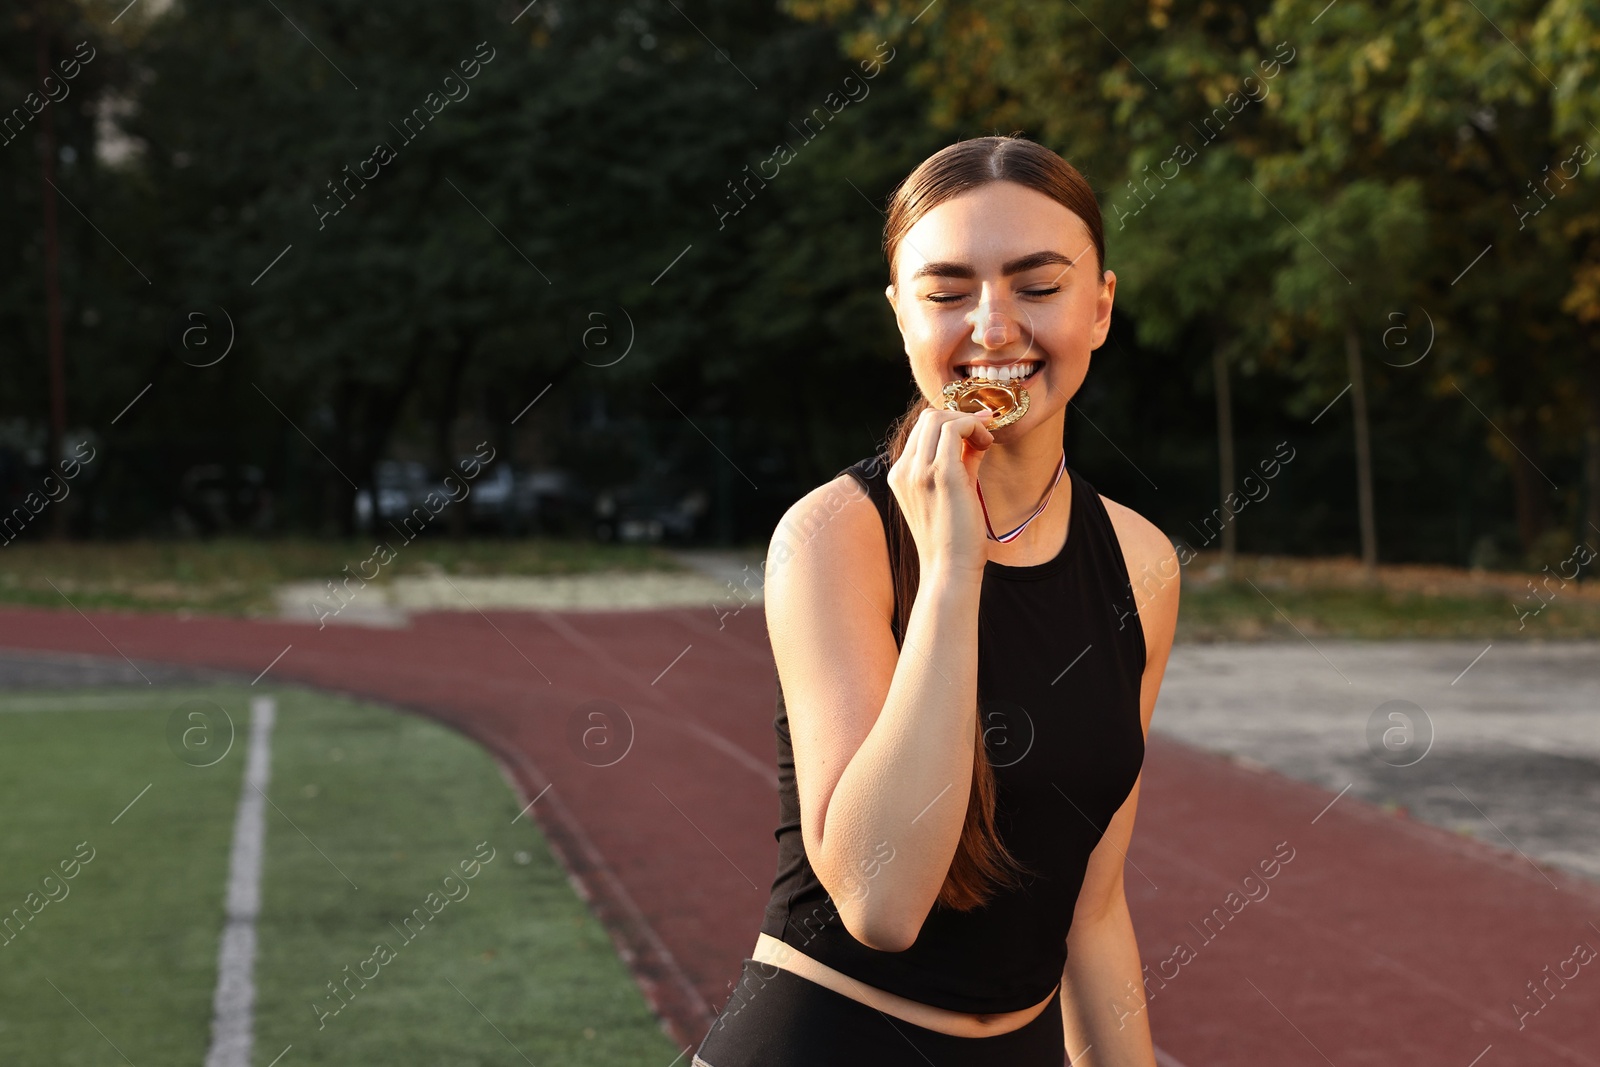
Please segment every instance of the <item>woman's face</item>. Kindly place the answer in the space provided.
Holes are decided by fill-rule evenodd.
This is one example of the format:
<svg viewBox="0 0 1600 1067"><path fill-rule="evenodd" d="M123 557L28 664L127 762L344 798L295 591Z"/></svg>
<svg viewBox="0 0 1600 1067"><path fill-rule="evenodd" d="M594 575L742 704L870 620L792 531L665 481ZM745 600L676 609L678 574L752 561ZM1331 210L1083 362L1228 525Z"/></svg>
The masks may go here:
<svg viewBox="0 0 1600 1067"><path fill-rule="evenodd" d="M1030 396L1029 412L1016 423L995 432L999 440L1055 418L1084 380L1092 351L1104 342L1109 326L1116 277L1110 270L1097 278L1094 243L1082 218L1055 200L1014 181L994 181L957 196L930 210L910 228L898 247L896 280L884 290L895 312L915 381L931 403L941 407L944 384L970 375L991 376L1000 372L982 367L1034 369L1023 383Z"/></svg>

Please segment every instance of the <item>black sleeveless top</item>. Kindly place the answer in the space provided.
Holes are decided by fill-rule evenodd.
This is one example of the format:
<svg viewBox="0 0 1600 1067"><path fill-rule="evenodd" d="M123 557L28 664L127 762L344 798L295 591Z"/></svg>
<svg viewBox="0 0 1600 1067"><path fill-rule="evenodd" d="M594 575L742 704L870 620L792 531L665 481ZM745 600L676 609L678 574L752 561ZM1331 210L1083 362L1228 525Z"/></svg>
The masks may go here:
<svg viewBox="0 0 1600 1067"><path fill-rule="evenodd" d="M922 1003L960 1012L990 1014L1024 1009L1048 997L1064 973L1070 924L1090 853L1134 785L1145 755L1139 692L1147 652L1120 546L1103 503L1091 485L1069 467L1071 494L1068 535L1057 557L1032 567L986 562L980 595L977 675L984 742L997 779L996 826L1006 847L1033 872L1019 889L998 891L985 906L962 913L935 902L913 944L903 952L869 949L850 934L805 854L787 712L779 680L775 718L779 776L778 867L760 930L862 982ZM879 454L845 469L865 487L880 512L893 554L887 455ZM903 636L892 623L897 646Z"/></svg>

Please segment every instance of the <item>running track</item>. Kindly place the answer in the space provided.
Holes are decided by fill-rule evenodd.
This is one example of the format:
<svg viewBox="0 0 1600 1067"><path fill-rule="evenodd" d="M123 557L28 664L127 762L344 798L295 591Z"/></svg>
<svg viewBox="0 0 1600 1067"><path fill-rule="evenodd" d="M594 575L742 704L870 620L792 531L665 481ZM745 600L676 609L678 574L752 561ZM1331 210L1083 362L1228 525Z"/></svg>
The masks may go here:
<svg viewBox="0 0 1600 1067"><path fill-rule="evenodd" d="M404 706L448 723L485 744L506 768L581 892L607 926L664 1026L681 1046L699 1042L753 944L776 859L772 665L761 612L753 608L719 622L711 609L567 614L506 612L421 614L403 630L99 612L0 610L0 647L106 656L221 670L270 682L303 684ZM1503 851L1385 813L1362 802L1183 746L1157 734L1151 738L1126 885L1152 994L1148 1009L1157 1046L1185 1067L1401 1064L1452 1067L1600 1064L1600 888ZM1283 842L1294 854L1249 902L1240 883ZM627 712L608 735L596 736L580 705L610 700Z"/></svg>

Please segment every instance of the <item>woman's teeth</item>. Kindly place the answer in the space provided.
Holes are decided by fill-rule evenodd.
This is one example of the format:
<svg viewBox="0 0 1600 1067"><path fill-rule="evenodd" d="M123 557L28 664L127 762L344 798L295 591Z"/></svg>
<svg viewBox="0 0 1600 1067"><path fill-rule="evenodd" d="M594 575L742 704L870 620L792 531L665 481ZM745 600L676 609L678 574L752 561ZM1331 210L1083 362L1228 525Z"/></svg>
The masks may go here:
<svg viewBox="0 0 1600 1067"><path fill-rule="evenodd" d="M1013 380L1027 380L1042 364L1036 360L1024 363L1009 365L1002 367L968 365L963 367L958 366L957 370L966 377L1000 381Z"/></svg>

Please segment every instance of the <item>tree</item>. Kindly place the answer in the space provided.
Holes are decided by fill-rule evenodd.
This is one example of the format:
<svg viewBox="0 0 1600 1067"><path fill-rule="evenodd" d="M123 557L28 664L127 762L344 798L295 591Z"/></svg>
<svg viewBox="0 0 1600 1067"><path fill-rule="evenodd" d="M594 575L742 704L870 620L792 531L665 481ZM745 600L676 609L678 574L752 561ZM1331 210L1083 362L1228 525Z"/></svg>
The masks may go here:
<svg viewBox="0 0 1600 1067"><path fill-rule="evenodd" d="M1281 190L1269 181L1265 185L1297 222L1280 228L1278 235L1285 262L1273 280L1278 305L1306 325L1315 369L1308 368L1307 377L1318 393L1344 376L1351 396L1356 464L1356 493L1363 565L1370 575L1377 562L1376 516L1373 501L1372 445L1367 398L1368 374L1363 361L1361 339L1374 309L1405 303L1425 236L1420 190L1416 182L1384 183L1358 180L1332 192L1320 190Z"/></svg>
<svg viewBox="0 0 1600 1067"><path fill-rule="evenodd" d="M1215 535L1209 519L1201 530L1204 546L1220 535L1223 573L1231 571L1237 547L1235 442L1231 381L1233 366L1251 375L1270 365L1275 344L1270 289L1257 281L1272 274L1278 256L1263 239L1266 206L1241 196L1249 163L1224 146L1202 153L1171 179L1144 191L1150 198L1125 233L1117 229L1107 239L1116 250L1120 293L1135 312L1135 324L1142 342L1170 349L1197 343L1210 349L1210 360L1192 370L1199 389L1208 380L1215 397L1217 416L1218 500ZM1146 172L1145 152L1136 150L1128 168L1135 173Z"/></svg>
<svg viewBox="0 0 1600 1067"><path fill-rule="evenodd" d="M0 345L17 352L41 353L42 359L7 359L1 390L42 398L46 413L42 465L52 468L63 459L69 412L69 379L67 350L76 343L85 307L63 296L63 250L69 258L65 271L73 281L92 276L101 247L87 247L69 237L64 250L60 216L74 211L62 201L60 186L95 171L93 120L121 66L114 47L105 43L101 27L76 4L62 0L30 0L3 16L13 33L0 34L0 91L9 109L0 114L0 178L18 212L0 221L0 241L20 251L28 272L11 272L0 288ZM66 507L54 507L48 521L54 537L64 536L69 513ZM0 391L0 408L15 404Z"/></svg>
<svg viewBox="0 0 1600 1067"><path fill-rule="evenodd" d="M1216 115L1224 134L1194 154L1244 159L1278 232L1257 236L1294 260L1273 288L1277 326L1306 347L1306 365L1284 364L1310 390L1292 402L1303 411L1323 404L1330 381L1345 377L1356 400L1357 491L1364 561L1376 560L1373 474L1362 349L1397 305L1421 302L1439 326L1438 357L1396 386L1471 399L1488 446L1507 467L1522 548L1532 553L1553 509L1545 454L1570 455L1585 413L1597 409L1571 382L1592 394L1595 297L1594 165L1570 174L1536 201L1526 199L1557 162L1573 172L1577 130L1593 123L1596 16L1579 0L1470 6L1432 0L1390 5L1302 0L1229 4L998 2L978 10L946 4L928 9L853 0L790 0L796 12L843 26L848 38L901 26L922 48L912 79L929 97L933 121L1025 127L1091 172L1116 175L1141 203L1140 182L1159 169L1151 149L1200 116ZM1166 232L1203 231L1175 213L1217 211L1217 199L1171 197L1163 186L1153 205ZM1514 203L1553 206L1536 224L1542 255L1519 229ZM1130 293L1134 318L1170 316L1169 309ZM1283 66L1269 93L1253 93L1245 77L1266 83L1270 57ZM1587 484L1600 484L1600 447L1590 437ZM1119 188L1108 218L1129 199ZM1346 269L1347 279L1329 274L1329 260ZM1502 254L1469 270L1492 247Z"/></svg>
<svg viewBox="0 0 1600 1067"><path fill-rule="evenodd" d="M1420 297L1442 328L1434 390L1459 394L1476 408L1484 437L1511 477L1520 544L1536 560L1553 510L1548 456L1572 452L1586 407L1573 383L1592 381L1593 349L1580 341L1576 327L1596 305L1583 295L1583 218L1594 219L1597 202L1593 171L1568 187L1565 200L1545 224L1543 248L1530 241L1523 221L1547 169L1571 154L1575 132L1591 109L1595 21L1577 5L1561 2L1467 6L1424 0L1382 10L1361 3L1343 3L1317 18L1316 3L1280 0L1266 22L1284 32L1304 26L1306 61L1281 113L1300 149L1277 160L1278 174L1311 188L1332 174L1391 185L1412 182L1429 237ZM1571 318L1562 322L1559 294L1566 294Z"/></svg>
<svg viewBox="0 0 1600 1067"><path fill-rule="evenodd" d="M321 525L349 530L352 496L399 434L414 425L443 465L464 403L478 397L500 440L546 387L556 390L518 429L538 425L567 465L603 483L635 476L584 423L573 393L603 391L615 408L657 420L722 465L697 426L736 415L739 435L723 451L765 458L796 434L811 471L838 462L830 427L842 418L798 386L803 376L894 374L892 325L875 305L878 219L857 188L881 187L920 135L891 58L842 56L828 31L725 0L689 20L663 0L612 8L550 0L520 15L514 6L461 14L412 0L381 8L341 1L290 23L267 4L175 4L150 27L134 112L123 125L146 149L126 173L157 233L173 301L226 306L238 321L239 351L217 375L230 378L229 401L263 419L321 491ZM584 347L599 314L620 336L625 316L638 330L625 360ZM477 54L480 71L469 80L456 67ZM774 145L790 146L773 176ZM852 413L853 427L888 421Z"/></svg>

